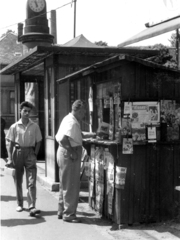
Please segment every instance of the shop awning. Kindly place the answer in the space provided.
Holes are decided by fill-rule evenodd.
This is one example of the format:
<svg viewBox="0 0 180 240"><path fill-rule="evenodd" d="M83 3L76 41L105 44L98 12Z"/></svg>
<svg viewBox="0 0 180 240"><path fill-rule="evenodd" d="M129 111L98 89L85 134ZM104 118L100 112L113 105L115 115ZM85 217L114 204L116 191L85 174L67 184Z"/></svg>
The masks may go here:
<svg viewBox="0 0 180 240"><path fill-rule="evenodd" d="M144 30L136 35L125 41L119 44L118 47L123 47L127 45L128 45L144 40L160 35L166 33L180 28L180 16L176 18L154 26Z"/></svg>

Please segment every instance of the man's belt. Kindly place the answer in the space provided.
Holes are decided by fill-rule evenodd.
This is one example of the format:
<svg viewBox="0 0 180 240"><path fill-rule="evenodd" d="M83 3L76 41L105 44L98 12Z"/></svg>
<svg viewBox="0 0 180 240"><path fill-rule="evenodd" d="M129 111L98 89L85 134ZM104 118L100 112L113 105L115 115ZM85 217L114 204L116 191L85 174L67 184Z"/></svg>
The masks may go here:
<svg viewBox="0 0 180 240"><path fill-rule="evenodd" d="M15 148L18 149L27 150L25 149L30 149L34 148L34 146L26 147L27 146L23 147L17 144L15 144Z"/></svg>
<svg viewBox="0 0 180 240"><path fill-rule="evenodd" d="M82 145L77 145L79 146L72 146L72 148L82 148ZM63 148L63 147L59 142L59 146Z"/></svg>

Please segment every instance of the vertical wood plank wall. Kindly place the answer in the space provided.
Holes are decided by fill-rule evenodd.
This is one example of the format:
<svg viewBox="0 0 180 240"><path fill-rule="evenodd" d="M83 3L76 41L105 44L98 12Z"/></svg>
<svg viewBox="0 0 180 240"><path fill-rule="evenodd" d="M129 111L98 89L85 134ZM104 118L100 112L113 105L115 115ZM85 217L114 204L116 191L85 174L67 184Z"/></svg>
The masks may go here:
<svg viewBox="0 0 180 240"><path fill-rule="evenodd" d="M120 190L116 188L116 197L114 202L116 215L117 216L118 224L125 223L132 224L138 222L138 223L145 222L157 222L171 219L177 215L180 207L180 194L175 190L175 186L180 185L179 172L180 174L180 160L176 160L180 154L180 145L175 145L171 146L165 145L151 145L149 146L134 146L134 155L130 157L128 156L122 156L120 152L120 158L115 162L119 166L127 167L127 171L125 188ZM119 200L119 203L115 202Z"/></svg>
<svg viewBox="0 0 180 240"><path fill-rule="evenodd" d="M138 145L134 146L134 155L123 155L121 149L122 145L118 145L118 158L116 158L117 154L117 145L113 145L108 148L114 157L115 161L115 166L122 166L127 168L127 171L124 189L115 189L113 216L108 215L108 198L104 190L103 216L106 218L111 219L118 224L150 223L163 221L173 219L179 214L180 206L180 196L179 192L175 190L175 186L180 185L180 158L179 160L180 152L180 145L176 144L170 146L166 144L152 144L142 146ZM89 205L96 210L96 205L95 196L89 199ZM104 185L106 190L106 179L104 179ZM86 149L88 148L85 144Z"/></svg>

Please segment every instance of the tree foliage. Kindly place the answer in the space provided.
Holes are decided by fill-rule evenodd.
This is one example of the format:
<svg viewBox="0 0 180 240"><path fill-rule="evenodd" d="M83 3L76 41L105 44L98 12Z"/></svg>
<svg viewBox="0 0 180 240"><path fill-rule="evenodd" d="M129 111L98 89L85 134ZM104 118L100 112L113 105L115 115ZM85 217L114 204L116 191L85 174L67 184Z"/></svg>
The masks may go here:
<svg viewBox="0 0 180 240"><path fill-rule="evenodd" d="M108 46L108 44L107 43L102 41L99 41L94 43L97 45L100 46Z"/></svg>
<svg viewBox="0 0 180 240"><path fill-rule="evenodd" d="M168 39L171 45L171 47L176 47L176 36L177 38L176 33L174 33L172 34L170 39Z"/></svg>
<svg viewBox="0 0 180 240"><path fill-rule="evenodd" d="M159 64L164 66L173 68L177 68L177 63L173 58L173 57L169 52L169 51L168 47L167 47L162 44L155 44L155 45L148 47L153 50L158 50L159 52L159 54L155 56L150 57L147 59L146 60Z"/></svg>

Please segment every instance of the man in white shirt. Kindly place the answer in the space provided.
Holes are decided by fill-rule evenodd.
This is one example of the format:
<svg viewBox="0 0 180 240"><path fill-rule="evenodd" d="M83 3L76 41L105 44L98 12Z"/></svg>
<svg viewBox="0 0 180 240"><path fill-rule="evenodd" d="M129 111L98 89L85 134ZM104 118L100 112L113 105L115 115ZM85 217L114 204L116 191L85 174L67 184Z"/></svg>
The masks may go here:
<svg viewBox="0 0 180 240"><path fill-rule="evenodd" d="M30 212L30 216L34 216L41 211L35 208L36 198L36 185L37 169L36 165L37 159L37 154L38 154L42 138L39 126L29 118L31 110L32 110L33 106L30 102L26 101L21 103L20 107L21 119L12 125L8 131L6 138L9 142L8 155L8 159L7 166L14 166L16 170L14 179L16 188L17 200L18 205L16 209L17 213L23 211L23 195L22 184L23 180L24 168L26 169L27 191L28 207Z"/></svg>
<svg viewBox="0 0 180 240"><path fill-rule="evenodd" d="M80 182L80 170L82 150L82 142L83 134L81 131L79 122L84 118L86 111L86 105L84 101L80 100L76 100L72 106L72 112L65 116L61 123L58 131L56 135L56 139L59 145L57 152L57 161L59 168L59 172L60 188L59 192L58 215L58 219L62 219L69 222L79 223L81 221L76 216L76 211L78 203L79 198ZM95 133L90 133L85 137L91 137L95 136Z"/></svg>

